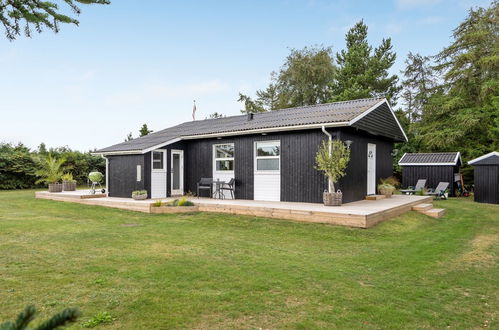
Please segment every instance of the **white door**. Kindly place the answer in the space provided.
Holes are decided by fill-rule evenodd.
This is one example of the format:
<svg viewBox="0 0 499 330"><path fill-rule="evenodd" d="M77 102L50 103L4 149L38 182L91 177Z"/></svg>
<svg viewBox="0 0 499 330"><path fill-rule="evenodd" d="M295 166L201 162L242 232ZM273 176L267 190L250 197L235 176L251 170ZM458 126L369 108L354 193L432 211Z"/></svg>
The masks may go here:
<svg viewBox="0 0 499 330"><path fill-rule="evenodd" d="M166 150L156 150L151 152L151 198L165 198L167 194L167 187L166 154ZM139 179L139 177L136 178Z"/></svg>
<svg viewBox="0 0 499 330"><path fill-rule="evenodd" d="M254 143L254 156L255 160L254 165L254 200L280 201L280 192L281 188L280 179L281 174L280 169L280 141L259 141Z"/></svg>
<svg viewBox="0 0 499 330"><path fill-rule="evenodd" d="M367 151L367 194L369 195L376 194L376 144L368 144Z"/></svg>
<svg viewBox="0 0 499 330"><path fill-rule="evenodd" d="M184 194L183 180L184 176L184 159L182 150L172 150L171 153L171 196L180 195Z"/></svg>

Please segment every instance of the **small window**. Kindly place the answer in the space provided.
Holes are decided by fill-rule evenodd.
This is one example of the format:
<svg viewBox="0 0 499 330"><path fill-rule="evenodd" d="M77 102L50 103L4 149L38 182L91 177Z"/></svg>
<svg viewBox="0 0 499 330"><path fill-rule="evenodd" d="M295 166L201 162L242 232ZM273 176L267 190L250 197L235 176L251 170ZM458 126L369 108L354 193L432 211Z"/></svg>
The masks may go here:
<svg viewBox="0 0 499 330"><path fill-rule="evenodd" d="M152 156L152 168L155 170L164 170L164 152L162 151L153 151Z"/></svg>
<svg viewBox="0 0 499 330"><path fill-rule="evenodd" d="M215 171L234 171L234 144L230 143L231 144L222 144L214 145L214 151Z"/></svg>
<svg viewBox="0 0 499 330"><path fill-rule="evenodd" d="M256 142L256 171L280 171L280 141L264 141L262 142Z"/></svg>

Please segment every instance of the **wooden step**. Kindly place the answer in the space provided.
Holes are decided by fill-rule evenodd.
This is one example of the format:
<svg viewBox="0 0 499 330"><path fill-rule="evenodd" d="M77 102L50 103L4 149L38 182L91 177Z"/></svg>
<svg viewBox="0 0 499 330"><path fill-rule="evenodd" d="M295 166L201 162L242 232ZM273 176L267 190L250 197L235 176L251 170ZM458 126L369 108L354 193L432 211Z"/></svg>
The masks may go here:
<svg viewBox="0 0 499 330"><path fill-rule="evenodd" d="M412 210L416 211L420 211L423 212L429 210L433 208L433 205L429 203L424 203L420 204L417 205L413 206L412 205Z"/></svg>
<svg viewBox="0 0 499 330"><path fill-rule="evenodd" d="M387 197L384 195L369 195L364 198L367 200L379 200L384 199Z"/></svg>
<svg viewBox="0 0 499 330"><path fill-rule="evenodd" d="M428 210L427 210L423 212L425 214L434 218L440 218L444 216L445 214L445 209L433 208Z"/></svg>

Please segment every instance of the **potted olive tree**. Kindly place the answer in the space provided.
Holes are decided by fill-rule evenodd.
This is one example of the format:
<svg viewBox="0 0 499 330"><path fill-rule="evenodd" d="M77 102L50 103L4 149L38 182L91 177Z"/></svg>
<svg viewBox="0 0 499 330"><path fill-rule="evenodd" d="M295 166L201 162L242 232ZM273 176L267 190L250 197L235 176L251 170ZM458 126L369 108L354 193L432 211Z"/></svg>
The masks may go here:
<svg viewBox="0 0 499 330"><path fill-rule="evenodd" d="M41 168L34 173L41 178L35 182L38 183L47 183L48 185L49 192L62 192L63 187L60 181L62 177L63 173L62 165L65 163L65 158L60 158L58 159L49 154L41 164Z"/></svg>
<svg viewBox="0 0 499 330"><path fill-rule="evenodd" d="M324 191L323 196L324 205L329 206L340 206L342 203L342 191L335 191L335 187L334 184L345 175L345 170L350 159L350 149L340 140L330 140L323 142L316 155L316 169L323 172L327 177L329 182L327 191Z"/></svg>
<svg viewBox="0 0 499 330"><path fill-rule="evenodd" d="M75 191L76 189L76 185L77 181L75 180L74 179L72 173L66 173L62 176L63 184L63 190L66 191Z"/></svg>

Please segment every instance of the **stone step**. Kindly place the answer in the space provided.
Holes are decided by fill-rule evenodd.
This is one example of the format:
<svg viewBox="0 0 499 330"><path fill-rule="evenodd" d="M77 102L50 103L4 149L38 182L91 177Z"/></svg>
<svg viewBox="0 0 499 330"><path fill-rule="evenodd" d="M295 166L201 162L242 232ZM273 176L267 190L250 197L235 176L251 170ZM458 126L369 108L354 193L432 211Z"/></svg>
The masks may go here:
<svg viewBox="0 0 499 330"><path fill-rule="evenodd" d="M387 197L384 195L369 195L364 198L367 200L379 200L384 199Z"/></svg>
<svg viewBox="0 0 499 330"><path fill-rule="evenodd" d="M433 208L433 205L429 203L420 203L422 204L418 204L412 207L412 210L416 211L420 211L423 212L429 210Z"/></svg>
<svg viewBox="0 0 499 330"><path fill-rule="evenodd" d="M432 209L424 211L423 213L431 217L436 218L440 218L444 216L445 214L445 209L433 208Z"/></svg>

